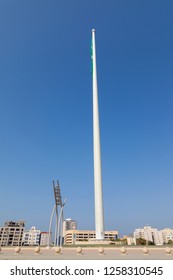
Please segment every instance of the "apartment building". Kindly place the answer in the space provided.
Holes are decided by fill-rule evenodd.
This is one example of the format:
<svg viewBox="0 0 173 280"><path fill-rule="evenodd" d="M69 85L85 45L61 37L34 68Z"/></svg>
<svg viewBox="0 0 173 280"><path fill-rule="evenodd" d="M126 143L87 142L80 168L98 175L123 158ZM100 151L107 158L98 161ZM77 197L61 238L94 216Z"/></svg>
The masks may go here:
<svg viewBox="0 0 173 280"><path fill-rule="evenodd" d="M27 246L32 246L39 245L40 243L40 235L41 231L35 228L37 227L33 226L32 226L30 230L25 230L23 234L22 243L22 245Z"/></svg>
<svg viewBox="0 0 173 280"><path fill-rule="evenodd" d="M6 221L3 227L0 228L0 246L20 246L22 245L22 241L25 224L25 222L23 221L13 222L15 221Z"/></svg>
<svg viewBox="0 0 173 280"><path fill-rule="evenodd" d="M66 231L69 230L77 230L77 221L75 220L70 219L72 218L68 218L64 220L63 223L63 238L64 236Z"/></svg>
<svg viewBox="0 0 173 280"><path fill-rule="evenodd" d="M168 228L164 228L166 229L161 230L162 235L164 244L166 244L171 241L173 242L173 229Z"/></svg>
<svg viewBox="0 0 173 280"><path fill-rule="evenodd" d="M159 231L155 228L151 228L150 226L146 226L143 228L135 229L134 234L134 238L139 239L137 238L142 238L146 240L146 241L150 241L154 243L156 245L162 245L163 243L163 237L161 231Z"/></svg>
<svg viewBox="0 0 173 280"><path fill-rule="evenodd" d="M50 238L49 236L49 232L41 232L40 242L40 246L45 246L49 245L49 237L51 241L52 238L52 233L50 233Z"/></svg>

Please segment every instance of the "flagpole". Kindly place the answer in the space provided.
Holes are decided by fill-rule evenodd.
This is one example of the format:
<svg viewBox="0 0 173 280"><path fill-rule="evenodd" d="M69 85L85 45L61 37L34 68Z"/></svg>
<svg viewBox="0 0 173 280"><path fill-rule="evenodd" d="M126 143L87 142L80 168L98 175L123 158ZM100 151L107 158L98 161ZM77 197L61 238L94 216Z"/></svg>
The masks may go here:
<svg viewBox="0 0 173 280"><path fill-rule="evenodd" d="M93 141L94 163L94 183L95 205L95 223L96 239L99 240L103 240L104 238L104 227L103 202L102 185L101 164L101 160L100 141L100 137L99 118L99 114L98 97L97 76L96 55L95 33L95 29L92 29L92 60L93 66L92 64L93 70L92 68L93 84Z"/></svg>

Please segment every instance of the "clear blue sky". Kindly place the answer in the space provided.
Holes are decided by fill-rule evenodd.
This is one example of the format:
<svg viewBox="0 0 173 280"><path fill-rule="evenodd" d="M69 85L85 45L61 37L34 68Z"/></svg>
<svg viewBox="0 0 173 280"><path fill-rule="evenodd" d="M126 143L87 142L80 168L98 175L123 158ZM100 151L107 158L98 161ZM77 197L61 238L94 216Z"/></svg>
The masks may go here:
<svg viewBox="0 0 173 280"><path fill-rule="evenodd" d="M100 1L82 0L0 0L0 226L7 220L26 220L26 229L33 225L42 230L48 230L49 220L54 201L52 186L52 180L59 180L63 198L67 198L65 217L78 220L78 229L94 229L93 151L92 146L92 91L90 49L92 28L96 28L96 37L100 118L105 224L105 229L117 229L121 235L130 233L136 228L150 225L159 229L166 227L173 227L172 215L173 179L173 22L173 2L157 0L106 0Z"/></svg>

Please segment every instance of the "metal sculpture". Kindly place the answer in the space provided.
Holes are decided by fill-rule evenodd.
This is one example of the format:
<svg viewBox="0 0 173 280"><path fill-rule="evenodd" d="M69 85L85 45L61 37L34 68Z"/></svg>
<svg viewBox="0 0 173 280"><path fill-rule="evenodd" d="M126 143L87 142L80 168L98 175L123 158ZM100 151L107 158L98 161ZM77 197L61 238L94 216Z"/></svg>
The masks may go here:
<svg viewBox="0 0 173 280"><path fill-rule="evenodd" d="M55 202L55 204L52 211L50 219L49 230L48 246L50 247L50 246L52 242L52 234L51 236L52 223L54 215L55 213L56 215L55 226L54 243L54 247L60 246L61 247L62 247L63 237L63 210L66 202L66 198L63 203L62 201L60 187L58 180L57 181L56 186L54 180L53 182L53 187Z"/></svg>

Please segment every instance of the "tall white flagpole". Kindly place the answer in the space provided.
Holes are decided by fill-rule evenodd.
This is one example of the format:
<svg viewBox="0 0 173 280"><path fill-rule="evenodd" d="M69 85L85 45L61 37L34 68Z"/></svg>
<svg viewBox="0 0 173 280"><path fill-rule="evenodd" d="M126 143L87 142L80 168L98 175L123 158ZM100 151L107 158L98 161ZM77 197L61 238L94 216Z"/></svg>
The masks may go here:
<svg viewBox="0 0 173 280"><path fill-rule="evenodd" d="M95 29L92 29L92 60L93 66L92 64L93 70L92 68L93 82L93 141L94 163L94 182L95 204L95 223L96 239L99 240L103 240L104 238L104 225L103 204L102 184L101 165L101 161L100 142L100 138L99 119L99 115L98 98L97 77L96 56L95 32Z"/></svg>

